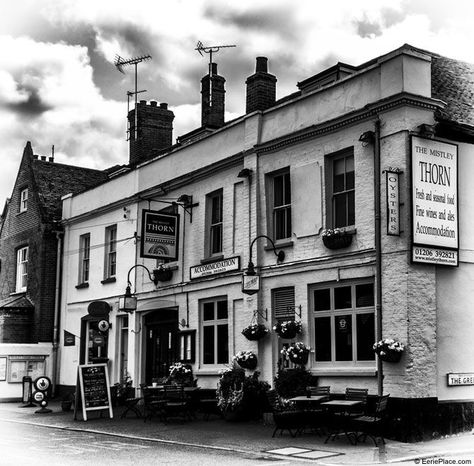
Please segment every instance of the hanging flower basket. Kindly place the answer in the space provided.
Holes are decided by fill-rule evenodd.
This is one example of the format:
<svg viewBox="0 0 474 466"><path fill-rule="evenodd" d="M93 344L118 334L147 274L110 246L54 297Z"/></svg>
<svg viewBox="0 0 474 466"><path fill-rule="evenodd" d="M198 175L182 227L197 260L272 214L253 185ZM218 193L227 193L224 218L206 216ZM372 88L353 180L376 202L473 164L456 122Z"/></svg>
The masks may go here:
<svg viewBox="0 0 474 466"><path fill-rule="evenodd" d="M163 267L159 267L159 268L154 270L154 274L156 279L161 282L169 281L172 277L173 273L173 271L168 268Z"/></svg>
<svg viewBox="0 0 474 466"><path fill-rule="evenodd" d="M405 348L403 344L396 340L392 339L384 339L377 342L373 345L373 349L380 359L386 362L390 362L395 363L400 361L402 355Z"/></svg>
<svg viewBox="0 0 474 466"><path fill-rule="evenodd" d="M233 358L237 363L238 365L244 369L253 370L257 367L258 360L256 354L251 351L240 351L240 352L236 354Z"/></svg>
<svg viewBox="0 0 474 466"><path fill-rule="evenodd" d="M309 358L310 348L305 345L305 344L301 342L297 342L281 350L281 354L295 364L303 365L307 363Z"/></svg>
<svg viewBox="0 0 474 466"><path fill-rule="evenodd" d="M266 325L260 324L251 324L243 329L241 333L249 340L254 341L259 340L267 335L269 331L267 327L264 326Z"/></svg>
<svg viewBox="0 0 474 466"><path fill-rule="evenodd" d="M280 338L286 339L290 339L295 338L297 334L301 333L302 329L302 324L300 321L291 320L287 321L278 321L272 329L277 333Z"/></svg>
<svg viewBox="0 0 474 466"><path fill-rule="evenodd" d="M348 233L340 229L337 228L333 229L327 229L323 230L321 235L324 245L329 249L339 249L348 247L352 242L352 234Z"/></svg>

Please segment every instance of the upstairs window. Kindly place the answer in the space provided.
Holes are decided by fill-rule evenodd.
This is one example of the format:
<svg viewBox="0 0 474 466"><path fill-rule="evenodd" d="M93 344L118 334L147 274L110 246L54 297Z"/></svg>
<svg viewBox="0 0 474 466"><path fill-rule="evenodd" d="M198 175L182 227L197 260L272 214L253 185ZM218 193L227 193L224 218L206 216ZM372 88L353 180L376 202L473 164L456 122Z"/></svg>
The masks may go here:
<svg viewBox="0 0 474 466"><path fill-rule="evenodd" d="M354 157L352 153L345 153L330 159L330 177L331 181L329 189L330 193L331 219L330 223L333 228L337 228L355 225L355 210Z"/></svg>
<svg viewBox="0 0 474 466"><path fill-rule="evenodd" d="M207 205L208 233L208 255L211 256L223 253L223 191L220 190L208 195L206 205Z"/></svg>
<svg viewBox="0 0 474 466"><path fill-rule="evenodd" d="M106 228L105 233L105 279L112 278L116 277L116 257L117 229L117 225L113 225Z"/></svg>
<svg viewBox="0 0 474 466"><path fill-rule="evenodd" d="M23 247L17 250L16 273L16 283L15 292L22 292L26 291L27 287L27 276L28 254L28 247Z"/></svg>
<svg viewBox="0 0 474 466"><path fill-rule="evenodd" d="M272 197L271 201L272 213L272 236L275 241L290 238L292 233L291 214L291 194L290 173L289 170L275 175L271 177L271 193Z"/></svg>
<svg viewBox="0 0 474 466"><path fill-rule="evenodd" d="M25 212L27 211L28 203L28 188L27 188L20 190L20 203L19 212Z"/></svg>
<svg viewBox="0 0 474 466"><path fill-rule="evenodd" d="M86 283L89 281L89 275L90 243L90 234L88 233L80 236L80 248L79 271L79 284Z"/></svg>
<svg viewBox="0 0 474 466"><path fill-rule="evenodd" d="M205 300L201 304L201 328L202 336L201 340L202 356L202 360L203 364L227 364L229 360L228 317L228 304L226 298Z"/></svg>

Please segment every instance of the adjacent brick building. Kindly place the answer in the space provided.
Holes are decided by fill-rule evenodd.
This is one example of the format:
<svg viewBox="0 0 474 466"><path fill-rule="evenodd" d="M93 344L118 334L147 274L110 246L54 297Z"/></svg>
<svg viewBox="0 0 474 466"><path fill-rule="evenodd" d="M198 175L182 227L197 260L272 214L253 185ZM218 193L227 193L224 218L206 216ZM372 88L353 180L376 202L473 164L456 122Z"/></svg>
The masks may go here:
<svg viewBox="0 0 474 466"><path fill-rule="evenodd" d="M20 396L22 376L26 375L35 376L53 373L53 343L58 331L54 319L60 284L57 280L58 253L61 249L62 234L61 219L61 196L71 192L76 193L106 180L106 172L57 163L53 159L34 155L29 141L25 147L11 197L7 201L0 222L0 357L7 358L5 381L0 380L2 398Z"/></svg>

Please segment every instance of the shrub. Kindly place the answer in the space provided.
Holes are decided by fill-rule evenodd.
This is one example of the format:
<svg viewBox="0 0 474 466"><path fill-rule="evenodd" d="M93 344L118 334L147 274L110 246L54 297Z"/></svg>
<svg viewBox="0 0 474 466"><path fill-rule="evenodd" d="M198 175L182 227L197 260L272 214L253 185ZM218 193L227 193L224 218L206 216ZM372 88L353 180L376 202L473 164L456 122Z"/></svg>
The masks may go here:
<svg viewBox="0 0 474 466"><path fill-rule="evenodd" d="M275 379L275 388L278 394L283 398L289 398L297 396L305 395L307 386L317 386L317 377L312 375L311 373L304 368L300 368L279 370Z"/></svg>

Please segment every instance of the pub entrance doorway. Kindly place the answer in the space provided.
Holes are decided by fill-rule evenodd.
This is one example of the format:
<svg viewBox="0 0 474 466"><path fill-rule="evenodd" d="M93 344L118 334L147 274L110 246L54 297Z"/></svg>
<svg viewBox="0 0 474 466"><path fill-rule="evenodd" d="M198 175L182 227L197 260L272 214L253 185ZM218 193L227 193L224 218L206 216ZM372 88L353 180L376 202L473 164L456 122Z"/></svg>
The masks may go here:
<svg viewBox="0 0 474 466"><path fill-rule="evenodd" d="M146 314L144 323L146 331L145 354L145 381L147 385L151 385L153 379L158 378L163 378L169 376L169 368L177 359L177 335L179 327L178 320L178 309L160 309Z"/></svg>

